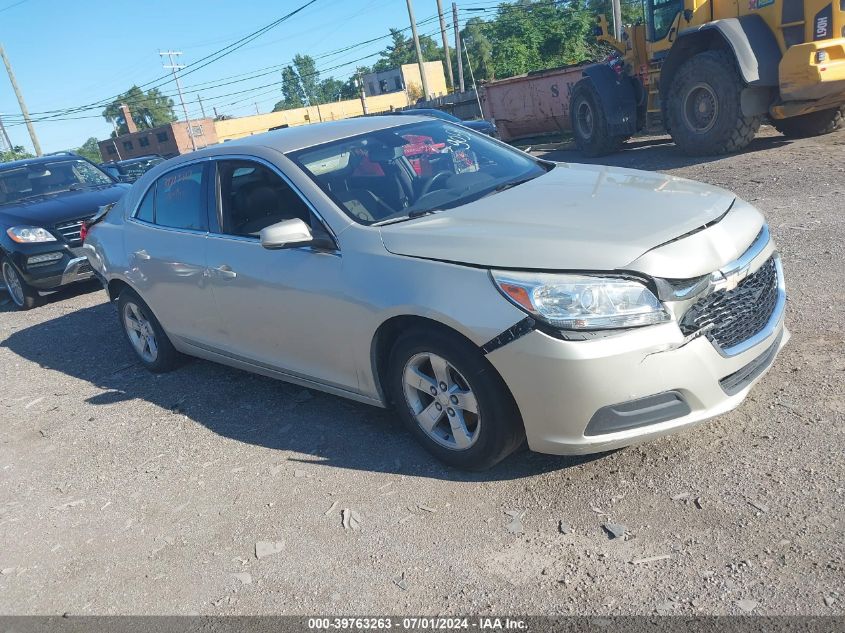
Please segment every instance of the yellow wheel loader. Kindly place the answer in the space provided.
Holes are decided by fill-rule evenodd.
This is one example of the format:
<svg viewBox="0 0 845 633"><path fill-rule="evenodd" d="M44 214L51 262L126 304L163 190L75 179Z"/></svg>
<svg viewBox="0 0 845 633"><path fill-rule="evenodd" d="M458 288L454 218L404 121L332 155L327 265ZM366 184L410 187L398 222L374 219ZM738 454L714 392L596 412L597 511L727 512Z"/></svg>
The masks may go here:
<svg viewBox="0 0 845 633"><path fill-rule="evenodd" d="M785 136L798 137L828 133L842 127L845 107L845 0L644 0L645 23L626 28L619 39L609 32L605 16L599 16L595 35L618 51L607 62L586 68L570 93L570 119L576 144L586 155L597 156L616 151L627 138L659 119L678 146L689 155L714 155L742 150L753 138L765 117Z"/></svg>

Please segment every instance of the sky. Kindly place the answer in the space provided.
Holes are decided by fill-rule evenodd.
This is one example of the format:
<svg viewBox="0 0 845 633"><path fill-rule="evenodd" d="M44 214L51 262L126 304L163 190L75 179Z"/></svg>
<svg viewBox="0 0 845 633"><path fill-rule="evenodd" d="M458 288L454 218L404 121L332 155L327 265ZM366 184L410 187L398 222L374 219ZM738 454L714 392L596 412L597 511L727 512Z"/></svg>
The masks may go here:
<svg viewBox="0 0 845 633"><path fill-rule="evenodd" d="M0 39L11 62L44 152L77 148L90 137L107 138L113 127L101 116L102 106L84 111L54 115L51 121L46 113L107 101L134 85L159 80L161 91L174 97L177 117L183 117L173 81L166 79L159 50L183 51L178 63L189 64L235 42L304 4L309 0L179 0L144 0L129 3L125 0L0 0ZM406 29L410 24L405 0L316 0L312 5L236 51L181 79L190 118L201 116L196 95L200 95L208 115L216 105L219 113L237 116L269 112L281 97L281 67L299 53L313 56L322 75L346 79L357 65L371 65L389 41L388 28ZM13 144L33 149L9 80L0 64L0 113ZM436 0L413 0L420 34L432 35L440 42ZM382 36L378 41L340 52L344 48ZM496 3L474 0L465 6ZM451 0L444 0L444 10L450 12ZM451 45L451 17L447 18ZM473 14L463 13L460 23Z"/></svg>

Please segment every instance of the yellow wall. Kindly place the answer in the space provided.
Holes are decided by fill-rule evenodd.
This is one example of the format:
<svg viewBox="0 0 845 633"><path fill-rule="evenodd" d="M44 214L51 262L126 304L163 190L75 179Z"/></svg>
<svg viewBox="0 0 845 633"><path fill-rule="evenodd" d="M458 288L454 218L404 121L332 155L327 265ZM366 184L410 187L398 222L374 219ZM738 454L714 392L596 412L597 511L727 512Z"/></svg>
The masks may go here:
<svg viewBox="0 0 845 633"><path fill-rule="evenodd" d="M430 61L424 63L424 65L430 98L447 95L448 91L442 62L438 61ZM404 84L408 89L413 85L419 95L422 95L422 88L418 63L406 64L401 66L401 71L403 78Z"/></svg>
<svg viewBox="0 0 845 633"><path fill-rule="evenodd" d="M353 117L362 115L363 111L360 99L354 99L282 111L236 118L220 121L215 121L214 125L219 142L243 137L268 131L270 128L282 125L294 126ZM371 114L409 106L405 91L401 91L367 98L368 112Z"/></svg>

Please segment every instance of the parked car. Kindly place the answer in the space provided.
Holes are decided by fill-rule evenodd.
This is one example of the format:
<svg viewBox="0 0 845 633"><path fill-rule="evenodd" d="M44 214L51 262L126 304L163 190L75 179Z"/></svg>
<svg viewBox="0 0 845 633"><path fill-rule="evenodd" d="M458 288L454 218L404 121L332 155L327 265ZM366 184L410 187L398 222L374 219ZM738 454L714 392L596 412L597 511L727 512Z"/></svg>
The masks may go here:
<svg viewBox="0 0 845 633"><path fill-rule="evenodd" d="M146 156L116 161L111 161L100 164L99 167L104 171L120 182L132 183L157 164L164 162L165 158L159 155L148 155Z"/></svg>
<svg viewBox="0 0 845 633"><path fill-rule="evenodd" d="M728 191L651 172L542 161L464 127L425 117L394 116L350 119L265 133L182 156L150 170L89 232L84 248L114 301L128 342L141 362L155 373L173 368L182 352L378 406L394 406L411 432L433 455L453 466L476 469L492 466L526 441L532 450L561 454L605 451L682 429L738 406L790 337L784 325L785 292L781 263L761 212ZM418 146L419 171L412 166L406 146Z"/></svg>
<svg viewBox="0 0 845 633"><path fill-rule="evenodd" d="M94 276L88 261L81 249L82 241L80 234L83 222L93 216L101 206L115 203L129 187L119 183L81 156L66 152L0 164L0 267L3 281L13 302L21 309L29 309L37 304L41 291L49 291Z"/></svg>
<svg viewBox="0 0 845 633"><path fill-rule="evenodd" d="M459 124L491 137L498 138L498 132L494 123L485 119L469 120L463 120L453 115L443 111L432 108L416 108L412 109L397 111L395 114L417 116L428 116Z"/></svg>

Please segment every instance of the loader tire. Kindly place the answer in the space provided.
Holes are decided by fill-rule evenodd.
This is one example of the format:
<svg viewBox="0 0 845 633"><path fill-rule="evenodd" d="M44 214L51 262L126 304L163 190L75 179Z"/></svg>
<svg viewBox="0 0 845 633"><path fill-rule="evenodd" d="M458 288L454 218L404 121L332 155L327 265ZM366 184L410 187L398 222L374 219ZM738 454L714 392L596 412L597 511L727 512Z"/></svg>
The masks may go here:
<svg viewBox="0 0 845 633"><path fill-rule="evenodd" d="M817 136L833 132L843 127L845 108L835 108L779 120L773 120L772 124L780 133L789 138L803 138Z"/></svg>
<svg viewBox="0 0 845 633"><path fill-rule="evenodd" d="M573 134L577 148L586 155L590 157L596 157L606 155L617 151L624 142L626 137L609 135L607 121L599 95L590 79L584 78L577 82L573 89L570 101L570 115Z"/></svg>
<svg viewBox="0 0 845 633"><path fill-rule="evenodd" d="M667 104L668 127L675 142L685 154L694 156L716 155L739 151L747 146L753 139L761 124L762 116L744 116L741 109L741 94L746 85L738 72L732 53L720 50L710 50L695 55L682 65L671 84Z"/></svg>

